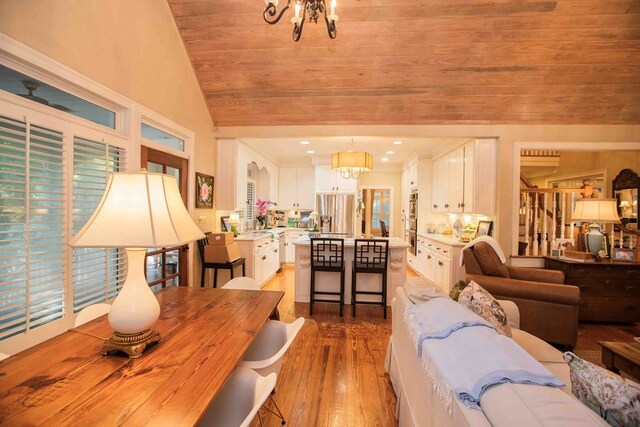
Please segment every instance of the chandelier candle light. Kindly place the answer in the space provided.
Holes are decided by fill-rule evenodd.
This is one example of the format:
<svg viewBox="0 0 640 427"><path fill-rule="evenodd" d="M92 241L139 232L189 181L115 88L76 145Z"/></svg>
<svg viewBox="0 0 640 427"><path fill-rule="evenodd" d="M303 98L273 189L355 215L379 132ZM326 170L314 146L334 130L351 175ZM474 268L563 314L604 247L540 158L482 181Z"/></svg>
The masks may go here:
<svg viewBox="0 0 640 427"><path fill-rule="evenodd" d="M294 4L295 16L291 18L291 22L294 26L292 35L295 42L299 41L306 18L309 16L308 22L312 22L317 23L322 13L327 27L328 34L331 39L335 39L337 34L336 24L339 18L335 13L336 0L331 0L330 7L330 13L327 12L326 0L294 0ZM287 4L278 12L277 7L280 0L265 0L266 5L263 15L264 20L269 24L273 25L279 22L285 12L290 6L291 0L287 0Z"/></svg>
<svg viewBox="0 0 640 427"><path fill-rule="evenodd" d="M127 260L127 275L123 286L111 307L108 319L115 332L112 337L104 342L102 353L106 354L118 350L127 353L131 359L139 357L147 346L161 341L159 333L151 328L160 315L159 303L147 283L144 270L147 248L171 247L184 245L205 236L193 221L184 204L175 178L168 175L142 172L138 173L114 173L109 176L104 195L97 208L83 228L68 243L73 247L93 247L126 248Z"/></svg>

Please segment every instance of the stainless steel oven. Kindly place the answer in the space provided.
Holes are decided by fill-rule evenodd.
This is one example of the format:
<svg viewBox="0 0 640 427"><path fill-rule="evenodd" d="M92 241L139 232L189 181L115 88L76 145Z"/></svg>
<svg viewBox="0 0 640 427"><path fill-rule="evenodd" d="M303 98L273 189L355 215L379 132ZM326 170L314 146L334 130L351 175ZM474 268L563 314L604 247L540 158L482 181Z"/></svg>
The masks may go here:
<svg viewBox="0 0 640 427"><path fill-rule="evenodd" d="M416 236L417 230L417 223L418 201L418 193L414 191L410 194L409 203L409 214L407 222L407 233L408 241L411 245L411 252L415 255L417 252Z"/></svg>
<svg viewBox="0 0 640 427"><path fill-rule="evenodd" d="M418 200L418 193L414 191L410 194L409 203L409 218L411 218L415 219L417 216L418 204L417 206Z"/></svg>
<svg viewBox="0 0 640 427"><path fill-rule="evenodd" d="M416 231L414 230L406 230L407 238L408 243L411 245L410 252L414 254L414 256L417 252L417 240Z"/></svg>

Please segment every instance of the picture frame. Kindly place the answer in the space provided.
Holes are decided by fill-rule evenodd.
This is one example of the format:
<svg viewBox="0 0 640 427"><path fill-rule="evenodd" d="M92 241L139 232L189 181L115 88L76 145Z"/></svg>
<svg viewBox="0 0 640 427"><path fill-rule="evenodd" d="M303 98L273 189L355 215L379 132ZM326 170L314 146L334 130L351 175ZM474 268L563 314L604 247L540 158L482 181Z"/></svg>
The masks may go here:
<svg viewBox="0 0 640 427"><path fill-rule="evenodd" d="M491 236L493 221L487 220L480 220L477 227L476 234L476 238L484 235Z"/></svg>
<svg viewBox="0 0 640 427"><path fill-rule="evenodd" d="M617 261L636 262L636 249L620 248L613 248L612 257L613 260Z"/></svg>
<svg viewBox="0 0 640 427"><path fill-rule="evenodd" d="M230 216L221 216L220 220L221 224L221 230L224 232L230 232L231 230L231 224L229 224L229 222Z"/></svg>
<svg viewBox="0 0 640 427"><path fill-rule="evenodd" d="M195 207L205 209L213 209L214 189L214 177L212 176L196 172L196 198Z"/></svg>

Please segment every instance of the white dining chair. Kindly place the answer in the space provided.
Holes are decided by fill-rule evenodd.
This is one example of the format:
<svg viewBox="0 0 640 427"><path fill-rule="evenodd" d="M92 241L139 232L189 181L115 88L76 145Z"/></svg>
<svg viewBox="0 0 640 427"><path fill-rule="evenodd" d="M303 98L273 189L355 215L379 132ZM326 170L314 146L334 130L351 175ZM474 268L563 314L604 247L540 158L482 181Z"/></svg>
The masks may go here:
<svg viewBox="0 0 640 427"><path fill-rule="evenodd" d="M238 367L230 376L199 424L204 427L248 427L257 414L262 427L259 410L274 389L277 377L275 373L263 376L246 367Z"/></svg>
<svg viewBox="0 0 640 427"><path fill-rule="evenodd" d="M256 280L252 278L248 277L238 277L231 280L221 287L221 289L226 289L247 290L261 290L260 286Z"/></svg>
<svg viewBox="0 0 640 427"><path fill-rule="evenodd" d="M10 355L4 353L0 353L0 361L1 361L10 357Z"/></svg>
<svg viewBox="0 0 640 427"><path fill-rule="evenodd" d="M109 313L112 304L102 303L98 303L96 304L90 305L84 308L78 313L74 323L74 327L77 327L83 324L95 319L100 316Z"/></svg>
<svg viewBox="0 0 640 427"><path fill-rule="evenodd" d="M305 323L304 317L300 317L292 323L288 324L280 321L270 320L264 325L244 355L242 360L238 366L254 369L259 375L280 374L283 358L297 335ZM269 396L277 412L272 411L270 408L264 407L281 419L284 426L285 420L273 397Z"/></svg>

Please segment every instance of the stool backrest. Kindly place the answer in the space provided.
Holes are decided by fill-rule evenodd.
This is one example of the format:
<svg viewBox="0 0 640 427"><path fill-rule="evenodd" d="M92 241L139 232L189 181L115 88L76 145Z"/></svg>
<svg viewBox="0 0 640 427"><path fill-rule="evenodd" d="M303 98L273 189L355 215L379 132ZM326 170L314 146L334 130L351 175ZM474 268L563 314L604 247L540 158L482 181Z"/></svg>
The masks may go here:
<svg viewBox="0 0 640 427"><path fill-rule="evenodd" d="M381 232L381 236L384 237L389 237L389 232L386 226L385 222L381 221L380 222Z"/></svg>
<svg viewBox="0 0 640 427"><path fill-rule="evenodd" d="M389 246L389 241L381 239L356 239L354 242L354 263L357 268L384 269L387 269Z"/></svg>
<svg viewBox="0 0 640 427"><path fill-rule="evenodd" d="M310 238L311 246L311 267L335 267L341 265L344 260L344 239L334 238Z"/></svg>
<svg viewBox="0 0 640 427"><path fill-rule="evenodd" d="M209 236L210 232L206 232L204 238L197 241L200 258L201 262L204 263L204 250L205 246L209 244Z"/></svg>

